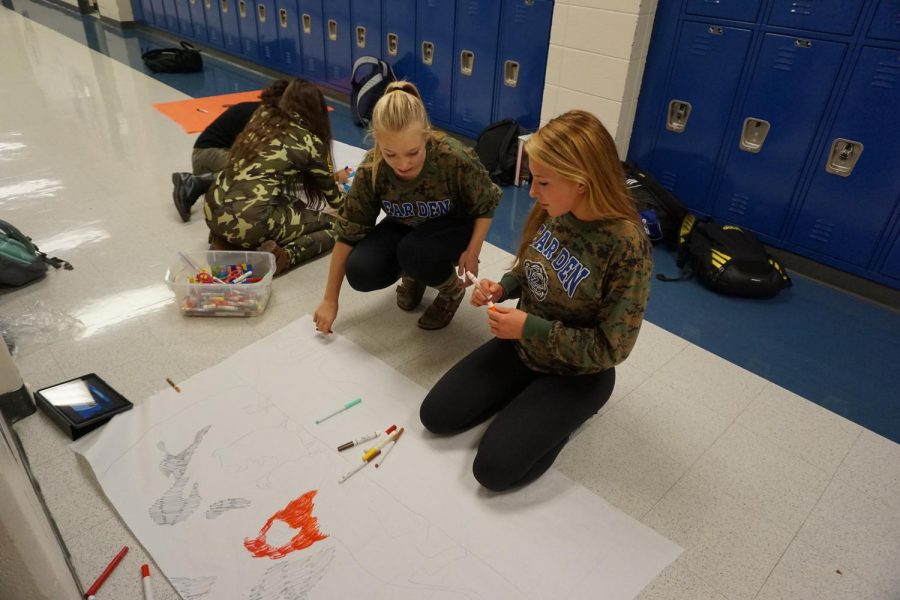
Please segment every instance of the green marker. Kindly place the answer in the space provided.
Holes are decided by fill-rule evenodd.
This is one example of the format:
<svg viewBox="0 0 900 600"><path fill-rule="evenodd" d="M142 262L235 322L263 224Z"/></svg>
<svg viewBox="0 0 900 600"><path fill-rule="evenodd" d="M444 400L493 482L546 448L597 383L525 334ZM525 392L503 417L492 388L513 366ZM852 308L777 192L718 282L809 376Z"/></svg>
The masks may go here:
<svg viewBox="0 0 900 600"><path fill-rule="evenodd" d="M346 410L362 402L361 398L358 398L348 403L343 406L343 407L332 413L322 418L315 421L316 425Z"/></svg>

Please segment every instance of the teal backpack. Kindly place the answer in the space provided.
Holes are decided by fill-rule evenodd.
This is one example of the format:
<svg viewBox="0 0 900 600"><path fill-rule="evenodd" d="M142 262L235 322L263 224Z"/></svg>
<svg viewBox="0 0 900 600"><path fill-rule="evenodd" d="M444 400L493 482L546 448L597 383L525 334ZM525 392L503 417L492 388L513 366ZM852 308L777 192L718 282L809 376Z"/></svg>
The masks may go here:
<svg viewBox="0 0 900 600"><path fill-rule="evenodd" d="M57 269L63 267L67 270L73 270L72 265L66 261L53 257L49 257L35 246L31 240L10 223L0 220L0 287L18 287L39 279L46 274L48 265Z"/></svg>

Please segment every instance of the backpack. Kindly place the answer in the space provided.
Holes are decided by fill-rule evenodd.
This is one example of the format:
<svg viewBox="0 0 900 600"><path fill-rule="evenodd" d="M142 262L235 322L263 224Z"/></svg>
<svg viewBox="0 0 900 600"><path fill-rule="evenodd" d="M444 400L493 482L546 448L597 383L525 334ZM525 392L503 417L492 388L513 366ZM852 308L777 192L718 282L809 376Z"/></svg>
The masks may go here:
<svg viewBox="0 0 900 600"><path fill-rule="evenodd" d="M56 258L49 257L34 245L31 240L10 223L0 220L0 286L18 287L39 279L45 275L48 265L58 269L63 266L68 270L72 270L72 265L66 261Z"/></svg>
<svg viewBox="0 0 900 600"><path fill-rule="evenodd" d="M388 84L397 80L391 66L386 62L371 56L362 56L356 60L352 68L351 83L351 113L354 123L359 126L368 126L375 104L383 94Z"/></svg>
<svg viewBox="0 0 900 600"><path fill-rule="evenodd" d="M514 183L518 149L518 137L527 132L513 119L505 119L489 125L479 133L475 147L475 151L481 162L487 170L492 181L500 185L510 185Z"/></svg>
<svg viewBox="0 0 900 600"><path fill-rule="evenodd" d="M754 234L734 225L723 225L708 219L698 220L690 214L685 217L680 232L677 264L683 271L682 276L674 279L661 275L656 275L660 281L686 280L692 272L704 286L723 295L757 298L772 298L785 288L790 287L792 283L785 269L767 253L763 245Z"/></svg>
<svg viewBox="0 0 900 600"><path fill-rule="evenodd" d="M142 55L142 60L153 73L189 73L202 71L203 67L202 57L199 50L189 43L182 41L180 48L163 48L146 51Z"/></svg>
<svg viewBox="0 0 900 600"><path fill-rule="evenodd" d="M688 211L678 198L658 182L653 175L642 169L632 161L622 162L627 188L635 203L648 235L653 242L664 241L671 247L675 248L679 239L679 229Z"/></svg>

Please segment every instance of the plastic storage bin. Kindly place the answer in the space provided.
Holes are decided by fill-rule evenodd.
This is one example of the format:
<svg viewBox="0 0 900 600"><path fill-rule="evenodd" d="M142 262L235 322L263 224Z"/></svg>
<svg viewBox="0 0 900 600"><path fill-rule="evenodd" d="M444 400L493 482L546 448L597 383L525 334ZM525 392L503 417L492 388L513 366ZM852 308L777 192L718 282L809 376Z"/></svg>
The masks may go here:
<svg viewBox="0 0 900 600"><path fill-rule="evenodd" d="M166 274L166 284L175 292L177 305L183 314L194 316L258 316L264 311L271 293L271 285L275 270L274 256L267 252L237 251L208 251L192 254L184 253L174 259ZM232 265L246 265L254 282L232 283L207 283L191 282L196 279L199 271L205 270L212 276L225 280L222 276Z"/></svg>

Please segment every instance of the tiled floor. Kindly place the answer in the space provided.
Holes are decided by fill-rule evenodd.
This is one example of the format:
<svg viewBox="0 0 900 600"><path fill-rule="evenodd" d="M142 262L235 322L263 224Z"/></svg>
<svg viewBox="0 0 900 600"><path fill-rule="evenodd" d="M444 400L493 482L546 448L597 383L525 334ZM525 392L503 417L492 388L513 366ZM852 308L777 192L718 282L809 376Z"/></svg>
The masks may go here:
<svg viewBox="0 0 900 600"><path fill-rule="evenodd" d="M677 337L654 322L652 311L633 354L618 370L618 383L612 400L563 452L556 467L576 481L682 546L686 551L641 594L640 599L898 599L900 589L900 446L686 340L695 336L714 337L708 328ZM0 296L0 315L11 319L41 308L75 316L86 325L78 339L21 337L17 365L31 390L94 370L136 403L165 386L165 378L184 379L315 308L328 263L318 260L275 282L273 300L263 317L241 320L181 318L161 280L176 250L202 250L207 229L199 217L183 225L171 205L168 173L188 166L191 139L150 106L154 102L182 99L185 94L5 8L0 8L0 90L0 208L4 218L19 226L48 251L72 261L75 271L51 273L40 283ZM101 590L98 600L140 598L135 572L146 556L107 503L86 466L66 447L67 439L39 412L16 425L82 581L88 584L123 543L133 547L124 564ZM488 337L479 312L463 307L451 327L434 333L417 330L413 316L395 309L391 291L360 295L347 288L342 300L338 331L420 384L429 387L454 361ZM482 258L483 273L499 275L510 260L507 252L491 245ZM159 600L177 597L163 578L153 580ZM498 230L514 228L512 213L496 222ZM658 311L675 310L657 296ZM752 346L747 353L766 354L764 346ZM802 302L799 293L783 302Z"/></svg>

